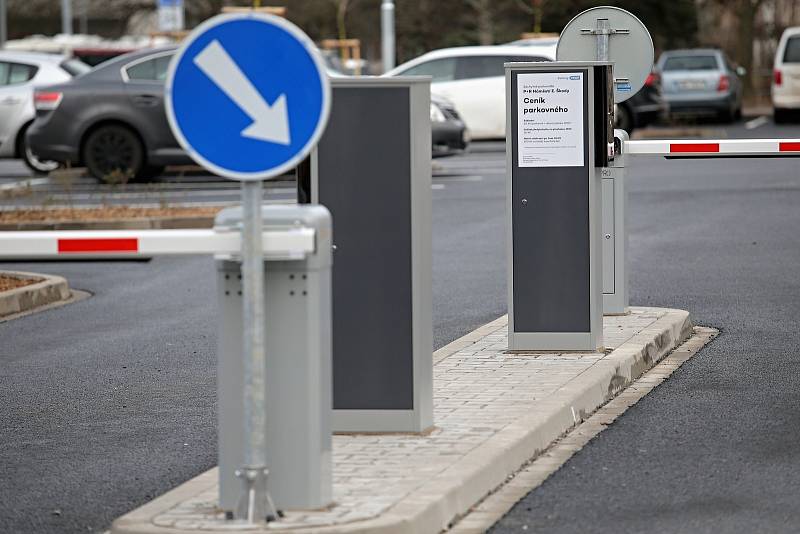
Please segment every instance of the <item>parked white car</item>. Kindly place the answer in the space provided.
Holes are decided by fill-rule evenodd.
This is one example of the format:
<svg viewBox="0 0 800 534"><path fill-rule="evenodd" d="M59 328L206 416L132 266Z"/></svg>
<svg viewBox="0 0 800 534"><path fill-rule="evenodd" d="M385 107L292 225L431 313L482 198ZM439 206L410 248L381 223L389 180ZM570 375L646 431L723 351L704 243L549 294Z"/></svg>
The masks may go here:
<svg viewBox="0 0 800 534"><path fill-rule="evenodd" d="M469 130L473 139L501 138L505 136L505 98L504 63L519 61L555 61L556 46L554 41L541 46L513 46L505 45L460 47L436 50L409 61L387 72L385 76L410 75L432 75L432 93L442 96L451 101Z"/></svg>
<svg viewBox="0 0 800 534"><path fill-rule="evenodd" d="M34 89L38 87L65 82L90 68L78 60L69 58L64 55L24 52L0 51L0 158L22 158L31 169L39 173L49 172L59 165L53 162L40 160L26 147L25 132L35 117L33 97Z"/></svg>
<svg viewBox="0 0 800 534"><path fill-rule="evenodd" d="M800 110L800 27L791 27L784 30L776 50L771 93L774 113L774 119L776 123L785 122L791 110Z"/></svg>

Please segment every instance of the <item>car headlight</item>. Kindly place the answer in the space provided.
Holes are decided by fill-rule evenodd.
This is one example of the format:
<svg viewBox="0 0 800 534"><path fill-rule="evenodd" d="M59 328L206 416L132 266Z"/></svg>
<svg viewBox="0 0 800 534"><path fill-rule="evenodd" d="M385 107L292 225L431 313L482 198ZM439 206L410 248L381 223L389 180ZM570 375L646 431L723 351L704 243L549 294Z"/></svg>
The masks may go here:
<svg viewBox="0 0 800 534"><path fill-rule="evenodd" d="M431 122L445 122L446 118L444 114L440 108L436 104L432 103L430 105L430 118Z"/></svg>

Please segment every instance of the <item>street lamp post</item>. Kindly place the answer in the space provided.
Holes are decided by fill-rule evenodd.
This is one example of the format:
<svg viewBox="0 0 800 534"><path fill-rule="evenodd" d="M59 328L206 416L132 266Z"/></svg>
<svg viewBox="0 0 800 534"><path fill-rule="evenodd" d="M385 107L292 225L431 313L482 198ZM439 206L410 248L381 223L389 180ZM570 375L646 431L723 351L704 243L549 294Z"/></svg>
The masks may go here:
<svg viewBox="0 0 800 534"><path fill-rule="evenodd" d="M391 69L395 66L395 8L393 0L383 0L381 7L382 46L382 52L383 70L385 72Z"/></svg>
<svg viewBox="0 0 800 534"><path fill-rule="evenodd" d="M62 16L62 33L65 34L70 35L73 33L72 28L72 9L71 0L62 0L61 4L62 4L61 14Z"/></svg>

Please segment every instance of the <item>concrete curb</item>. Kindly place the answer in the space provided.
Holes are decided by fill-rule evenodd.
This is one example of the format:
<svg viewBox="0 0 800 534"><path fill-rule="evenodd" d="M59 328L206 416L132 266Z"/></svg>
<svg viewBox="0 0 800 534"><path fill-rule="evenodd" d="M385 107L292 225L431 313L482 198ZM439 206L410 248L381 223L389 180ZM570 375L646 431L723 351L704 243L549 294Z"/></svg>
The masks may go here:
<svg viewBox="0 0 800 534"><path fill-rule="evenodd" d="M682 365L718 336L719 330L706 327L694 327L692 336L640 377L623 392L597 410L587 419L556 441L541 455L518 472L514 476L472 509L466 516L462 517L454 527L447 531L453 534L479 534L487 531L531 491L539 486L550 476L560 469L568 460L630 408L668 378Z"/></svg>
<svg viewBox="0 0 800 534"><path fill-rule="evenodd" d="M414 498L402 501L385 516L393 516L410 527L406 532L439 532L448 527L452 520L462 514L494 488L500 485L522 465L545 450L553 441L582 421L664 357L690 335L692 326L688 311L670 310L666 315L619 347L611 355L566 385L555 395L556 399L542 402L543 411L518 420L493 437L490 441L475 450L415 494ZM370 526L363 529L352 525L348 532L371 532Z"/></svg>
<svg viewBox="0 0 800 534"><path fill-rule="evenodd" d="M513 422L377 517L362 521L322 527L291 529L291 532L349 533L359 532L406 533L437 533L444 530L531 460L541 454L554 441L577 425L661 360L691 335L692 325L688 312L679 310L661 310L664 314L594 365L565 384L537 406L538 410ZM192 525L186 525L186 529L156 525L153 521L155 517L182 502L211 488L216 482L216 475L212 469L113 522L112 534L161 534L197 531ZM503 327L507 320L503 317L484 326L437 351L433 357L437 362ZM279 524L271 528L255 529L256 532L274 531ZM231 528L223 528L201 532L226 532Z"/></svg>
<svg viewBox="0 0 800 534"><path fill-rule="evenodd" d="M23 279L41 279L41 282L5 291L0 293L0 318L32 310L39 307L46 306L55 302L67 300L72 296L67 281L63 277L57 276L25 272L7 271L0 271L1 274Z"/></svg>

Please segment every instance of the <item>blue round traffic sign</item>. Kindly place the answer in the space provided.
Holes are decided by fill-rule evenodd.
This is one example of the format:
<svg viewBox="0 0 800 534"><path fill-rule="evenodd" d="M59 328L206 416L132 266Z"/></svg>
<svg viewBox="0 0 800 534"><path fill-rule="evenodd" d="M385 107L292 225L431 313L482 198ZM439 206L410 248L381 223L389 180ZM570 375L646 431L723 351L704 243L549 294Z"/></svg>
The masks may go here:
<svg viewBox="0 0 800 534"><path fill-rule="evenodd" d="M237 180L259 180L277 176L295 167L314 147L325 128L330 108L330 86L323 62L313 42L297 27L284 19L270 15L248 14L219 15L202 24L191 33L173 58L168 71L165 90L165 103L169 124L179 143L200 165L220 175Z"/></svg>

